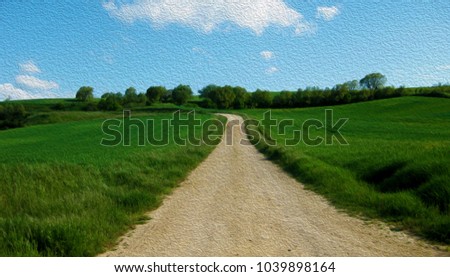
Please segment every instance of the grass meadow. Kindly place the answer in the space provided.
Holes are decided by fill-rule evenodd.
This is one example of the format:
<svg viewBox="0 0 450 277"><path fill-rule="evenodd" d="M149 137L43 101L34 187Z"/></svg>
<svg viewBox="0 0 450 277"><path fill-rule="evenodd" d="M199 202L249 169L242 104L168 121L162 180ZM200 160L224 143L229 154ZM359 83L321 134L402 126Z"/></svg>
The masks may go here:
<svg viewBox="0 0 450 277"><path fill-rule="evenodd" d="M213 150L214 146L179 146L172 142L165 146L138 146L137 128L131 128L131 146L106 147L99 144L105 136L100 128L106 118L121 119L122 113L115 112L85 111L81 103L68 99L16 101L25 106L28 113L26 127L0 131L0 247L0 256L94 256L114 246L118 238L135 225L147 221L145 213L158 207L165 195L169 193ZM309 188L323 195L338 208L365 218L376 218L388 221L397 229L407 230L433 241L450 244L450 99L419 97L402 97L340 106L293 109L277 109L270 111L275 119L293 119L295 124L281 134L276 126L271 129L272 139L278 143L275 147L259 142L258 148ZM309 119L325 120L325 109L333 109L335 123L340 118L349 118L348 122L339 130L349 145L341 145L335 140L332 145L309 146L302 142L295 146L285 146L285 139L293 137L294 131L302 130L302 123ZM173 112L181 108L171 104L159 104L151 107L133 107L133 115L141 120L154 119L157 139L162 135L162 121L172 118ZM238 112L248 118L260 120L267 109L251 109ZM310 137L336 135L337 130L311 128ZM203 122L214 117L211 110L197 109L196 117ZM187 130L183 128L180 136L187 137ZM267 129L262 126L258 130L267 135ZM192 109L187 106L182 109L185 114ZM223 130L217 130L216 134L221 134Z"/></svg>
<svg viewBox="0 0 450 277"><path fill-rule="evenodd" d="M0 232L0 256L93 256L113 246L118 238L134 225L147 220L145 213L158 206L165 195L171 192L174 187L211 152L214 146L179 146L174 143L159 147L149 145L137 146L136 128L132 128L132 146L105 147L100 145L103 134L100 128L104 119L111 116L116 118L120 115L97 112L80 114L76 110L64 118L60 111L48 113L53 124L42 124L0 132ZM155 111L140 111L141 119L151 118L155 120L156 137L161 135L161 121L172 117L172 113L163 109ZM197 118L204 121L214 116L205 114L197 114ZM181 136L186 137L186 130L182 129ZM54 117L59 115L60 119L56 123ZM216 134L221 134L222 130L218 130Z"/></svg>
<svg viewBox="0 0 450 277"><path fill-rule="evenodd" d="M309 188L321 194L338 207L364 217L379 218L395 223L396 228L407 230L434 241L450 243L450 100L439 98L410 97L392 99L330 107L272 110L272 117L276 119L294 119L296 126L288 128L286 134L281 134L276 128L272 128L272 138L277 142L277 146L270 146L266 143L258 143L258 148L270 158L274 160ZM324 121L326 109L333 109L335 122L340 118L350 119L340 130L349 145L328 145L308 146L303 143L293 146L284 146L285 139L293 137L293 130L302 130L302 123L310 118ZM247 110L243 113L249 118L260 120L266 110ZM311 128L310 137L325 136L324 129ZM328 135L332 135L337 130L327 129ZM260 127L260 131L268 133L266 128Z"/></svg>

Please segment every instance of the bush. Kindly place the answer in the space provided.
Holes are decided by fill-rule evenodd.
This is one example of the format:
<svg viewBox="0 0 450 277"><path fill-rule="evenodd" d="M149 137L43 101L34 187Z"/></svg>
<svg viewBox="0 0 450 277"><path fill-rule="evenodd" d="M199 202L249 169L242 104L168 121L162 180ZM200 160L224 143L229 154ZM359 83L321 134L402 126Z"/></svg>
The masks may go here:
<svg viewBox="0 0 450 277"><path fill-rule="evenodd" d="M59 102L55 104L51 107L53 110L62 111L66 109L66 105L62 102Z"/></svg>
<svg viewBox="0 0 450 277"><path fill-rule="evenodd" d="M202 100L199 105L201 106L199 107L205 108L216 109L217 107L217 106L210 98L206 98Z"/></svg>
<svg viewBox="0 0 450 277"><path fill-rule="evenodd" d="M81 108L83 111L96 111L98 110L97 105L93 102L89 102L85 103Z"/></svg>
<svg viewBox="0 0 450 277"><path fill-rule="evenodd" d="M5 104L7 105L1 106L0 107L0 129L6 129L22 127L24 126L28 115L23 105Z"/></svg>
<svg viewBox="0 0 450 277"><path fill-rule="evenodd" d="M121 105L123 98L120 94L107 93L102 96L102 97L100 101L97 106L99 110L108 111L116 111L122 109L122 105Z"/></svg>

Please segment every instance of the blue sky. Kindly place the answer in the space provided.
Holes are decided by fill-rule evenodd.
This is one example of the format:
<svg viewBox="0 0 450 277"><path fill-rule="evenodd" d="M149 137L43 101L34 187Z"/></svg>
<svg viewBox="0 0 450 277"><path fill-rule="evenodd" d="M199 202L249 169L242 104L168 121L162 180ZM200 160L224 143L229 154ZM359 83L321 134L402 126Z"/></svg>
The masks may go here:
<svg viewBox="0 0 450 277"><path fill-rule="evenodd" d="M362 78L366 73L379 72L387 75L389 85L428 86L441 82L450 82L450 0L425 1L310 1L288 0L160 0L104 1L82 0L73 5L73 1L16 1L0 1L0 100L6 98L72 97L80 86L88 85L94 87L97 96L110 91L117 92L133 86L143 93L150 85L162 85L171 88L181 83L190 85L195 91L211 83L219 85L240 85L251 91L258 88L273 90L294 90L308 86L332 87L336 83Z"/></svg>

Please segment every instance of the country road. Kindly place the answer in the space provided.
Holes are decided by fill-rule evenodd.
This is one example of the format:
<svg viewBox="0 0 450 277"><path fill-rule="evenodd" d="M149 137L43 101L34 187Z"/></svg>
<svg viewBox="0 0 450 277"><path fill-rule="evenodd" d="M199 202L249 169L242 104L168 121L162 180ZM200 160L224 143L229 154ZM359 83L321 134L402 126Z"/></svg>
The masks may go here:
<svg viewBox="0 0 450 277"><path fill-rule="evenodd" d="M313 192L304 189L303 185L291 177L269 161L252 146L239 144L241 139L245 139L245 135L238 126L228 126L227 132L232 140L232 145L226 145L225 138L203 163L189 175L187 179L168 197L158 209L148 214L152 219L143 225L139 225L121 240L114 250L101 254L104 256L272 256L441 256L442 253L426 243L404 233L391 231L384 223L370 223L338 211L322 197ZM239 120L243 118L227 114L228 120Z"/></svg>

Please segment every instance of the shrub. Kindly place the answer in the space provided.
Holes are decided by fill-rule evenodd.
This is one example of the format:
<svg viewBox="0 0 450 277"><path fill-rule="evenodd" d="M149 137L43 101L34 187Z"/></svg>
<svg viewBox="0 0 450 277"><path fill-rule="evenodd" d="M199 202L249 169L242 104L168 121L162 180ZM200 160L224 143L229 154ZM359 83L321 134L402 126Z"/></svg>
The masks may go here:
<svg viewBox="0 0 450 277"><path fill-rule="evenodd" d="M66 109L66 105L62 102L59 102L55 104L51 107L53 110L62 111Z"/></svg>
<svg viewBox="0 0 450 277"><path fill-rule="evenodd" d="M28 116L25 109L23 105L5 104L7 105L1 106L0 107L0 129L7 129L14 128L23 127L25 123Z"/></svg>
<svg viewBox="0 0 450 277"><path fill-rule="evenodd" d="M100 101L97 106L99 110L110 111L114 111L122 109L122 99L121 94L118 94L108 93L103 95Z"/></svg>
<svg viewBox="0 0 450 277"><path fill-rule="evenodd" d="M81 108L83 111L96 111L98 110L97 105L93 102L89 102L85 103Z"/></svg>

